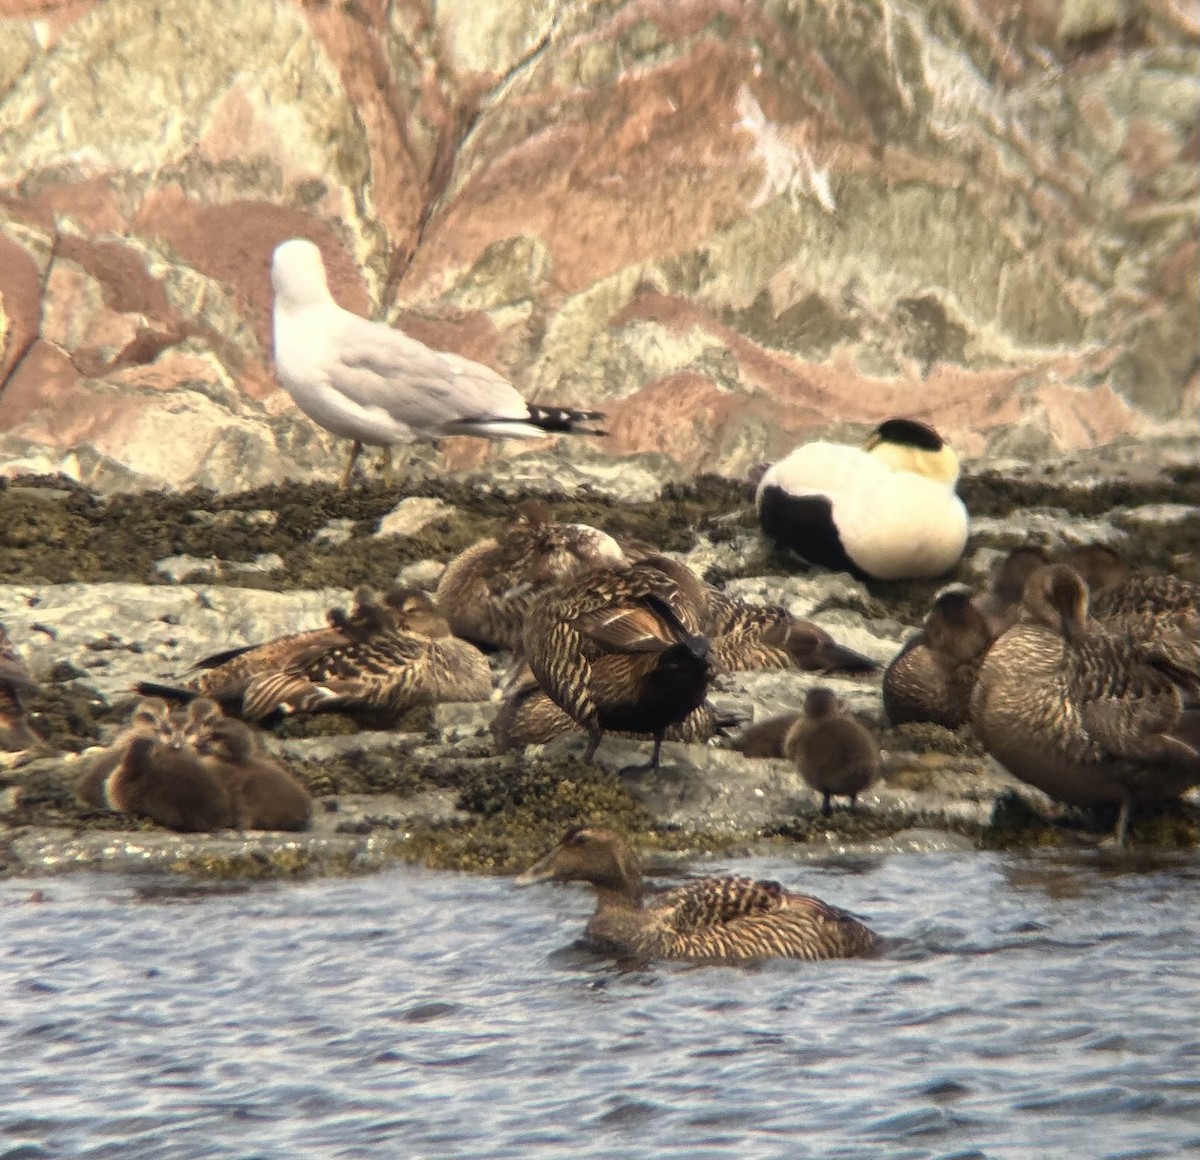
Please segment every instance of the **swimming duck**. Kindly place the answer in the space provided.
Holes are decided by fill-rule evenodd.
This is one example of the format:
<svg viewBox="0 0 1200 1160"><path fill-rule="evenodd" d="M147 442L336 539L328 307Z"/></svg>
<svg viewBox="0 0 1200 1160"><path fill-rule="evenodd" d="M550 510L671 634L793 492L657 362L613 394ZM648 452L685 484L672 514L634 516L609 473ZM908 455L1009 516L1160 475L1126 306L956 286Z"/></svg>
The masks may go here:
<svg viewBox="0 0 1200 1160"><path fill-rule="evenodd" d="M514 881L520 887L547 880L591 882L597 891L597 907L585 929L585 941L599 951L628 958L678 960L712 964L748 963L775 958L810 960L868 956L880 949L876 935L853 916L814 897L788 891L777 882L731 877L698 879L646 899L639 862L624 841L610 830L578 827L570 829L557 847Z"/></svg>
<svg viewBox="0 0 1200 1160"><path fill-rule="evenodd" d="M142 700L133 712L129 726L87 767L75 791L81 802L94 807L147 818L177 832L205 832L228 828L233 824L233 813L228 792L206 767L188 739L188 710L171 710L166 701L155 697Z"/></svg>
<svg viewBox="0 0 1200 1160"><path fill-rule="evenodd" d="M858 795L878 777L881 769L881 758L878 740L871 731L852 716L840 698L829 687L817 686L806 694L803 717L794 722L784 738L783 755L793 761L807 784L823 796L822 814L831 815L831 796L849 796L849 806L853 809Z"/></svg>
<svg viewBox="0 0 1200 1160"><path fill-rule="evenodd" d="M244 722L224 716L216 702L200 697L188 704L183 731L188 742L200 757L205 767L226 790L230 800L234 826L241 830L301 831L307 829L311 821L312 799L308 791L292 774L263 751L257 734Z"/></svg>
<svg viewBox="0 0 1200 1160"><path fill-rule="evenodd" d="M543 691L526 663L521 661L515 672L506 680L503 700L490 726L497 755L536 744L544 744L563 734L581 731L581 727ZM676 724L668 726L664 733L665 740L693 743L703 742L737 724L742 718L735 714L717 711L706 701Z"/></svg>
<svg viewBox="0 0 1200 1160"><path fill-rule="evenodd" d="M489 438L539 438L552 433L605 434L588 423L605 417L602 412L529 404L511 383L488 367L453 353L436 351L387 324L364 319L338 306L329 292L321 250L309 240L296 238L277 245L272 260L274 355L279 380L301 410L323 428L354 443L341 486L347 487L364 444L384 447L385 482L391 483L391 446L459 434Z"/></svg>
<svg viewBox="0 0 1200 1160"><path fill-rule="evenodd" d="M39 685L17 653L8 636L4 626L0 623L0 750L16 752L40 744L42 739L32 730L22 697L37 690Z"/></svg>
<svg viewBox="0 0 1200 1160"><path fill-rule="evenodd" d="M1052 565L1036 571L1026 584L1021 619L992 645L980 669L970 703L971 720L986 750L1015 776L1065 803L1084 806L1112 803L1120 806L1115 840L1123 845L1131 808L1138 803L1173 799L1200 780L1200 710L1186 706L1180 684L1134 641L1112 635L1088 616L1088 590L1081 576L1066 565Z"/></svg>
<svg viewBox="0 0 1200 1160"><path fill-rule="evenodd" d="M882 687L883 707L891 725L921 721L932 722L949 729L957 729L968 720L971 693L981 664L993 637L988 620L966 592L950 591L938 597L927 616L922 629L909 639L884 672Z"/></svg>
<svg viewBox="0 0 1200 1160"><path fill-rule="evenodd" d="M588 568L621 563L627 558L616 539L590 525L555 522L548 504L541 500L527 500L519 505L515 517L496 537L478 541L448 563L437 587L437 600L455 634L484 648L516 648L520 643L523 626L531 603L543 590Z"/></svg>
<svg viewBox="0 0 1200 1160"><path fill-rule="evenodd" d="M669 726L680 723L703 704L713 672L707 637L702 634L703 597L698 580L686 567L664 557L653 557L633 564L593 569L547 590L530 611L523 634L523 651L535 678L551 699L590 735L585 760L590 763L605 731L653 735L654 747L648 770L657 767L662 742Z"/></svg>
<svg viewBox="0 0 1200 1160"><path fill-rule="evenodd" d="M248 720L261 720L280 710L288 713L334 711L368 716L373 723L386 724L413 706L449 700L485 700L491 693L491 671L483 654L467 642L453 637L445 618L425 593L399 588L387 594L382 603L361 589L350 613L331 609L328 628L282 637L262 645L222 653L199 663L207 669L186 686L177 688L143 681L138 691L154 693L172 691L184 697L206 696Z"/></svg>
<svg viewBox="0 0 1200 1160"><path fill-rule="evenodd" d="M705 628L710 638L714 662L725 671L796 669L803 671L866 673L876 671L879 667L874 661L835 641L831 635L819 626L797 618L779 605L755 605L730 596L706 585L708 612Z"/></svg>
<svg viewBox="0 0 1200 1160"><path fill-rule="evenodd" d="M875 429L862 448L822 441L803 444L765 472L758 485L756 500L762 532L772 540L816 564L862 577L883 580L940 576L955 566L965 548L968 531L967 512L954 491L959 472L957 457L932 427L910 419L890 419Z"/></svg>

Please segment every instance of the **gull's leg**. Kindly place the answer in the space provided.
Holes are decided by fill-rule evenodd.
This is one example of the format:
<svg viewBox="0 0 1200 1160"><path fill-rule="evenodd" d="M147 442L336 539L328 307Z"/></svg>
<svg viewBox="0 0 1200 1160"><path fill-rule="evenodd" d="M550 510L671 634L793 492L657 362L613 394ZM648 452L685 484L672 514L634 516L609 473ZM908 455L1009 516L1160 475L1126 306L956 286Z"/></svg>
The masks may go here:
<svg viewBox="0 0 1200 1160"><path fill-rule="evenodd" d="M341 488L344 490L349 487L355 465L360 454L361 454L363 445L360 441L354 440L352 446L350 456L344 473L341 482Z"/></svg>

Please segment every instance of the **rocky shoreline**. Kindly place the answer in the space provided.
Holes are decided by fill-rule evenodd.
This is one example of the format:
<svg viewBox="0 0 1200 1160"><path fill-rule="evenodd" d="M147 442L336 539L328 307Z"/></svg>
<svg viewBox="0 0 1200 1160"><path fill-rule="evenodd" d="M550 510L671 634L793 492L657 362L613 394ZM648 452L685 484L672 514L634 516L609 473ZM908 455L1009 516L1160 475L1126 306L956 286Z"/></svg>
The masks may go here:
<svg viewBox="0 0 1200 1160"><path fill-rule="evenodd" d="M0 619L44 689L29 705L46 747L20 755L0 769L0 875L37 874L75 868L166 869L204 876L267 877L360 872L400 859L442 868L508 873L535 859L572 822L601 819L661 853L745 850L769 843L799 855L1097 841L1109 820L1063 811L1002 773L969 735L924 725L882 730L887 775L863 796L859 810L821 817L818 799L787 762L745 759L719 739L706 745L666 744L661 769L652 775L622 772L644 757L645 745L608 738L592 768L582 765L583 738L566 737L518 756L494 757L488 727L494 704L452 704L414 713L393 733L368 733L336 714L286 721L269 743L318 797L315 825L306 835L176 835L80 807L71 792L83 750L108 738L127 714L135 680L176 677L202 655L317 624L359 584L432 586L444 561L496 525L523 494L546 494L560 517L651 540L745 599L770 600L820 624L849 646L885 664L920 622L933 595L947 582L977 585L997 552L1030 540L1044 546L1100 541L1117 545L1133 563L1195 578L1200 534L1200 453L1181 441L1116 445L1046 464L990 464L965 474L959 490L972 516L971 544L955 574L935 582L866 584L774 556L756 532L748 484L710 476L653 490L654 463L633 461L624 472L583 482L564 462L548 455L539 474L525 456L486 475L410 479L401 500L374 482L344 493L327 484L291 484L224 496L208 492L124 492L103 496L58 477L19 477L0 484ZM859 712L882 725L878 679L753 672L722 677L713 701L756 720L797 707L813 683L829 683ZM1195 800L1185 799L1176 810L1138 819L1134 842L1193 846L1200 829Z"/></svg>

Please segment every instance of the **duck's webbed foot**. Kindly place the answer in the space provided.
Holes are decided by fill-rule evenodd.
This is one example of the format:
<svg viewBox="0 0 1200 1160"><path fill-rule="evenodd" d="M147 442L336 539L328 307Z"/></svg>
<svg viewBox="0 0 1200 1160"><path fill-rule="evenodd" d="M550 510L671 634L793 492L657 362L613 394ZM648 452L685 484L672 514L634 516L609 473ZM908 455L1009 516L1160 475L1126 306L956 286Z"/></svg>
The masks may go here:
<svg viewBox="0 0 1200 1160"><path fill-rule="evenodd" d="M656 770L659 766L660 753L663 740L663 736L659 735L654 738L654 743L651 757L648 762L622 768L621 773L625 774L644 773Z"/></svg>

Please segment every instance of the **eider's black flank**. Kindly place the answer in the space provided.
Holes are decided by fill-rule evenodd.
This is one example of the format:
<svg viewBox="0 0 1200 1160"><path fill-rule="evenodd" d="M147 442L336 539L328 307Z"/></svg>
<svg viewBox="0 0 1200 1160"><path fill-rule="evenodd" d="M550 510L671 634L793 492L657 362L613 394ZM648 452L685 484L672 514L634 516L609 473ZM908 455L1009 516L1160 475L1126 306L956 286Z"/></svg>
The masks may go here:
<svg viewBox="0 0 1200 1160"><path fill-rule="evenodd" d="M758 505L760 524L765 535L781 547L791 549L808 561L836 571L845 571L862 580L868 577L847 555L832 517L832 502L828 497L820 495L793 496L777 485L769 485L761 492Z"/></svg>

